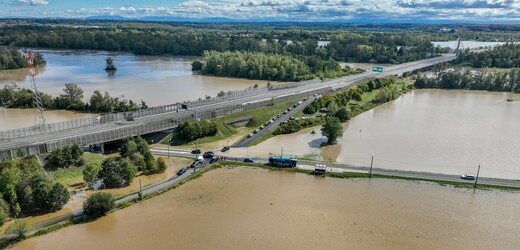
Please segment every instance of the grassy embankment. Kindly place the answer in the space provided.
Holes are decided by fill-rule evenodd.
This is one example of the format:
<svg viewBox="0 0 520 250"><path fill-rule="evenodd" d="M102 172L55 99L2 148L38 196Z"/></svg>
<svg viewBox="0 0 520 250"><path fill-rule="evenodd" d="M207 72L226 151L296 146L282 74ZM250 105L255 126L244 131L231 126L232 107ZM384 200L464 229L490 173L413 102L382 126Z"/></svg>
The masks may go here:
<svg viewBox="0 0 520 250"><path fill-rule="evenodd" d="M350 101L346 106L347 109L351 111L352 116L351 119L356 116L362 113L372 109L384 103L374 103L372 102L378 93L379 93L380 89L377 89L370 92L363 93L361 96L361 101ZM272 131L257 138L251 145L252 146L256 145L262 142L275 136ZM410 83L403 82L394 84L397 85L399 90L399 96L409 91L405 88ZM313 115L304 114L303 109L294 114L293 117L299 118L303 116L308 116L306 117L312 116L321 115L325 116L327 114L318 112ZM302 129L307 128L318 127L322 125L319 125L306 127L302 127ZM312 119L321 119L319 118L309 118Z"/></svg>
<svg viewBox="0 0 520 250"><path fill-rule="evenodd" d="M270 119L297 102L297 100L288 101L265 107L261 107L254 109L244 111L214 119L212 121L216 123L218 128L218 133L214 136L206 137L191 141L185 140L179 136L179 135L176 131L161 141L161 144L168 145L169 141L171 146L178 147L194 147L195 143L200 148L205 148L210 149L215 148L215 145L211 145L211 143L227 140L232 144L251 132ZM237 129L224 123L227 121L246 116L251 116L254 118L243 128Z"/></svg>

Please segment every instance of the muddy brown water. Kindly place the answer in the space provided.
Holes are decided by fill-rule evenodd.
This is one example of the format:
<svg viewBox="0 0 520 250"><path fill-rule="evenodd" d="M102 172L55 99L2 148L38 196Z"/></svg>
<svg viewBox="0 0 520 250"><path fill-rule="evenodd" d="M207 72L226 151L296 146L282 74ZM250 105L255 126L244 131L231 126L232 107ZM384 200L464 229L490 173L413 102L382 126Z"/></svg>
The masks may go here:
<svg viewBox="0 0 520 250"><path fill-rule="evenodd" d="M320 148L320 144L326 140L321 134L319 128L314 129L317 133L313 135L307 130L289 135L277 136L247 150L250 155L266 157L271 152L279 155L282 147L285 155L316 156L334 161L356 165L369 166L370 158L374 153L374 167L453 174L476 174L479 160L481 164L481 176L520 180L520 128L520 101L506 102L508 94L476 91L416 90L390 102L357 116L344 126L344 133L335 146Z"/></svg>
<svg viewBox="0 0 520 250"><path fill-rule="evenodd" d="M35 124L34 113L34 109L6 109L0 108L0 131L20 128L32 126ZM90 117L95 117L99 116L98 114L78 113L73 112L69 111L59 110L54 110L52 111L44 111L44 116L47 123L52 123L65 121L78 119Z"/></svg>
<svg viewBox="0 0 520 250"><path fill-rule="evenodd" d="M145 56L140 56L124 53L116 53L100 51L76 50L34 50L43 54L47 62L45 68L40 68L36 77L40 91L56 96L63 93L64 84L70 82L78 84L84 91L85 101L87 101L95 90L108 91L111 96L121 96L137 102L144 101L150 106L156 106L203 98L207 95L214 96L221 91L240 90L256 85L265 86L268 82L233 78L225 78L197 75L192 74L191 64L197 57ZM31 84L28 69L12 70L0 71L0 84L14 82L23 87L30 88ZM108 74L104 69L106 56L113 56L115 66L119 69L112 75Z"/></svg>
<svg viewBox="0 0 520 250"><path fill-rule="evenodd" d="M16 245L14 249L516 249L520 243L517 233L520 223L518 193L459 189L426 183L419 183L391 180L351 180L317 177L303 174L280 172L249 168L217 169L174 190L139 204L111 214L91 223L71 226L43 236L32 238Z"/></svg>

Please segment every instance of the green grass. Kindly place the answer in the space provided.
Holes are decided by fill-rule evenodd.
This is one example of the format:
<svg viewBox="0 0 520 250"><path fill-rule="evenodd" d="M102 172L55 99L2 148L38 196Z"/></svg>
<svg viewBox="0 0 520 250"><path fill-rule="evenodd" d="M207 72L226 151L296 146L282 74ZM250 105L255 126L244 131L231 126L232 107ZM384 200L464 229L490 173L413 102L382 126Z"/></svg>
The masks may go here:
<svg viewBox="0 0 520 250"><path fill-rule="evenodd" d="M264 123L284 110L296 103L296 100L292 100L265 107L261 107L232 114L217 118L211 120L217 123L219 133L214 136L206 137L191 141L182 139L177 132L173 132L160 143L168 145L169 140L172 146L181 146L193 144L201 144L213 142L226 139L239 132L234 127L223 124L227 121L246 116L253 116L252 120L244 127L251 129L251 131L259 127Z"/></svg>
<svg viewBox="0 0 520 250"><path fill-rule="evenodd" d="M68 168L60 168L50 172L54 179L54 180L59 182L67 186L72 185L75 180L84 178L82 172L89 163L95 163L100 165L104 161L105 157L99 154L87 152L83 154L84 163L85 162L83 166L76 167L72 166Z"/></svg>

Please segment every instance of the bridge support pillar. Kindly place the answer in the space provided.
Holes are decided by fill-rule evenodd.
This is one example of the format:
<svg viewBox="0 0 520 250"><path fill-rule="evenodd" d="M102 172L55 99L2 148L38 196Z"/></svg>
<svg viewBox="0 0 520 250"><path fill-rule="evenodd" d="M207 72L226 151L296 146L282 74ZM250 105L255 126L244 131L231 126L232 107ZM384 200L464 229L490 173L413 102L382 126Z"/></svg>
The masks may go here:
<svg viewBox="0 0 520 250"><path fill-rule="evenodd" d="M100 149L102 154L105 154L104 145L104 143L101 143L100 145Z"/></svg>

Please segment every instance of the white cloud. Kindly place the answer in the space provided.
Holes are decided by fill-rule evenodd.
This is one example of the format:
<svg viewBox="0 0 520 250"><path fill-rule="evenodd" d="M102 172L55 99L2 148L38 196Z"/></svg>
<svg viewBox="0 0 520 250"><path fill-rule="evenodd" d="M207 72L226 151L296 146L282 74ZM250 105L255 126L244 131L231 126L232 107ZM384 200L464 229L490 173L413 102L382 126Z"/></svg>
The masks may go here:
<svg viewBox="0 0 520 250"><path fill-rule="evenodd" d="M223 17L237 19L283 19L297 21L326 21L354 19L359 20L420 20L447 19L468 21L485 19L491 21L497 20L514 21L520 21L520 0L222 0L189 0L172 7L131 6L127 5L116 8L86 8L66 10L54 10L46 12L45 16L82 17L96 15L119 15L129 17L160 16L186 17L195 18ZM26 5L48 5L46 0L17 0L18 3Z"/></svg>
<svg viewBox="0 0 520 250"><path fill-rule="evenodd" d="M44 0L16 0L16 3L22 5L39 6L44 6L49 4L49 2Z"/></svg>

